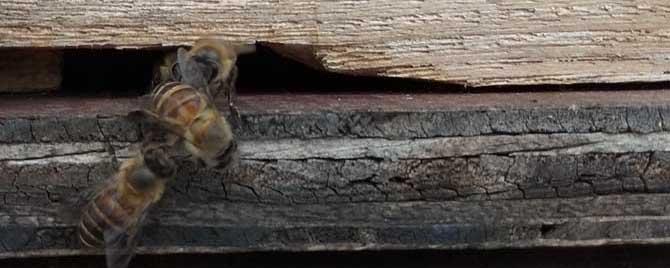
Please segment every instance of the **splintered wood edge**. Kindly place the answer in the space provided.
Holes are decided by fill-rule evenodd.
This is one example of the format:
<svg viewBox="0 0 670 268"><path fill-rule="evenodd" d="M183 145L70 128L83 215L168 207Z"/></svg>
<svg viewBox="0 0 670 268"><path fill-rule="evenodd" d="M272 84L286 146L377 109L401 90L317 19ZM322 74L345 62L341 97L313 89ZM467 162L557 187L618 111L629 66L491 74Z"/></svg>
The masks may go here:
<svg viewBox="0 0 670 268"><path fill-rule="evenodd" d="M0 43L1 47L81 47L86 46L128 48L151 46L170 46L187 44L202 36L248 42L252 41L315 46L314 59L303 61L315 63L330 71L352 74L411 78L462 83L469 86L539 84L603 83L670 80L667 64L668 41L667 10L665 0L649 0L642 4L625 1L556 1L549 3L514 0L505 2L477 1L446 2L441 0L423 1L312 1L270 2L257 0L213 2L189 1L165 1L158 5L153 1L109 2L104 5L92 5L87 2L66 5L35 0L17 1L2 2L9 11L0 15L0 32L6 33ZM124 21L110 31L108 21Z"/></svg>

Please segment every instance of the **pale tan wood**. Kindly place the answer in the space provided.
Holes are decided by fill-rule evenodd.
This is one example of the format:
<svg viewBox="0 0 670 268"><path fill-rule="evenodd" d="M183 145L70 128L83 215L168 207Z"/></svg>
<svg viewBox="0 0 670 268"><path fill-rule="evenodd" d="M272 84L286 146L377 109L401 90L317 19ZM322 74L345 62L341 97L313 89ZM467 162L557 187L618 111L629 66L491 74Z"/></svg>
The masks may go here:
<svg viewBox="0 0 670 268"><path fill-rule="evenodd" d="M7 92L15 93L38 92L56 90L60 85L62 78L62 54L58 51L36 50L5 50L0 52L0 93Z"/></svg>
<svg viewBox="0 0 670 268"><path fill-rule="evenodd" d="M228 0L224 1L164 0L108 1L94 0L74 1L0 0L0 47L109 46L122 48L188 44L200 36L210 36L249 43L258 41L282 44L280 51L319 68L350 74L417 78L460 83L475 86L519 84L555 84L670 80L670 3L665 0L570 0L547 1L493 0L448 1L438 0L414 1L379 0L373 1L302 1Z"/></svg>

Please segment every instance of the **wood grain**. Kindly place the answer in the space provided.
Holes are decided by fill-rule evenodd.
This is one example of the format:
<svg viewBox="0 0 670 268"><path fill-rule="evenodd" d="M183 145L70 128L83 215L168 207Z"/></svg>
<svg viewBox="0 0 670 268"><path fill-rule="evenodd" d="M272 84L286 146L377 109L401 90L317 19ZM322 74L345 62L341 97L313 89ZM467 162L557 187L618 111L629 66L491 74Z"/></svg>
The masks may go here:
<svg viewBox="0 0 670 268"><path fill-rule="evenodd" d="M22 50L16 51L4 50L0 50L0 93L23 93L53 91L59 88L62 80L62 55L59 51L39 50Z"/></svg>
<svg viewBox="0 0 670 268"><path fill-rule="evenodd" d="M636 193L670 192L667 171L670 167L670 106L670 90L649 91L557 92L503 94L364 94L304 95L282 94L241 95L238 103L242 118L242 127L235 129L242 155L241 172L235 176L199 170L187 164L182 165L178 180L169 188L170 203L220 201L293 204L316 203L351 203L420 200L510 200ZM0 182L0 204L47 206L107 178L113 171L112 159L127 157L129 145L137 142L141 134L138 124L129 121L122 115L139 107L135 99L75 98L35 98L30 100L14 97L0 100L0 153L0 178L10 178Z"/></svg>
<svg viewBox="0 0 670 268"><path fill-rule="evenodd" d="M143 233L140 253L168 254L173 253L220 253L262 251L331 251L410 249L485 249L547 247L571 247L628 244L664 244L670 242L668 210L664 209L670 198L667 194L651 195L625 195L554 200L456 202L421 202L283 206L237 203L182 204L179 208L159 208L151 214L149 224ZM75 219L65 217L57 207L6 206L0 213L0 258L102 254L102 251L82 250L75 237Z"/></svg>
<svg viewBox="0 0 670 268"><path fill-rule="evenodd" d="M669 22L670 6L665 0L635 1L621 0L523 1L519 0L475 1L344 1L275 1L245 0L215 1L177 1L173 0L107 1L95 0L75 1L1 0L0 5L0 47L71 47L86 46L127 48L186 45L202 35L249 43L263 42L281 53L321 69L350 74L416 78L465 84L469 86L538 84L600 83L670 80L670 26Z"/></svg>
<svg viewBox="0 0 670 268"><path fill-rule="evenodd" d="M171 182L159 206L151 214L140 252L153 254L276 251L339 251L408 249L483 249L652 244L669 244L670 160L670 90L642 91L517 93L513 94L355 94L319 95L272 94L241 96L239 103L243 126L235 130L240 142L241 164L236 173L205 170L180 161L177 177ZM136 99L115 99L113 105L106 98L10 98L0 99L0 187L0 258L101 254L80 249L75 238L74 219L63 212L78 209L71 201L111 176L116 168L115 160L127 158L142 134L138 125L122 115L138 108Z"/></svg>

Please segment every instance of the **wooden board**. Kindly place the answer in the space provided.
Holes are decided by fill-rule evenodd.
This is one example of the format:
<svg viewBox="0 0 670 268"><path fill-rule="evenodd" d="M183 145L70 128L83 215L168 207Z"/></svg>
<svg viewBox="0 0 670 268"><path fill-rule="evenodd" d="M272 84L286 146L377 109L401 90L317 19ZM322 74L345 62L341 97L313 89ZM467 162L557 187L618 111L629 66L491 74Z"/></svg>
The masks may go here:
<svg viewBox="0 0 670 268"><path fill-rule="evenodd" d="M237 129L242 159L241 173L234 177L197 170L184 163L179 174L180 179L170 189L172 203L218 200L270 203L333 203L429 200L439 201L485 199L510 200L615 194L669 192L670 188L665 171L670 165L670 106L670 90L644 91L538 93L441 95L437 94L307 95L241 95L238 103L242 117L242 127ZM0 182L0 195L7 204L22 205L49 204L105 179L111 173L112 159L128 157L128 147L140 137L138 126L125 120L122 115L138 107L135 99L115 99L112 105L107 99L35 98L29 103L19 98L0 100L0 135L0 176L10 178L5 185ZM502 105L488 105L491 99L506 100ZM117 150L109 153L110 145Z"/></svg>
<svg viewBox="0 0 670 268"><path fill-rule="evenodd" d="M267 94L238 96L243 127L236 129L241 158L240 173L226 173L194 168L190 163L180 163L177 180L171 181L142 243L144 254L269 251L429 249L560 247L670 243L667 204L670 200L670 110L668 90L634 90L606 92L559 92L496 94L352 94L322 95ZM113 103L105 98L6 97L0 101L0 192L0 258L97 254L102 252L80 250L74 236L74 219L64 217L63 209L75 209L70 202L84 190L97 185L114 173L115 161L128 158L140 136L139 128L122 116L138 106L137 99L115 98Z"/></svg>
<svg viewBox="0 0 670 268"><path fill-rule="evenodd" d="M62 79L62 53L57 51L41 50L0 50L0 93L8 92L13 93L17 93L40 92L56 90L60 86Z"/></svg>
<svg viewBox="0 0 670 268"><path fill-rule="evenodd" d="M669 217L665 207L670 200L669 194L651 195L625 195L557 200L448 202L375 203L327 205L282 205L215 202L204 205L183 204L175 208L159 208L151 214L148 226L144 230L139 252L158 254L183 253L212 253L290 251L294 252L420 249L489 249L545 247L576 247L610 245L653 245L670 243ZM76 220L62 216L56 207L6 206L0 212L0 258L102 254L102 251L82 249L75 237Z"/></svg>
<svg viewBox="0 0 670 268"><path fill-rule="evenodd" d="M265 42L282 53L319 68L349 74L416 78L459 83L471 86L533 84L599 83L670 80L670 25L669 21L670 5L664 0L636 1L619 0L535 1L508 0L492 1L390 1L265 1L255 0L207 1L104 1L96 0L76 1L2 0L0 4L0 47L150 47L188 44L200 36L211 36L246 42Z"/></svg>

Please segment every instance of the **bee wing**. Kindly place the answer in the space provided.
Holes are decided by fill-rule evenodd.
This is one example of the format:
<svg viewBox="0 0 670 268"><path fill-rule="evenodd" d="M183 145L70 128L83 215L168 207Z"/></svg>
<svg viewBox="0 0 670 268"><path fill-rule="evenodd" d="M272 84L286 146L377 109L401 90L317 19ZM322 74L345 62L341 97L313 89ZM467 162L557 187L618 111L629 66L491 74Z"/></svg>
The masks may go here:
<svg viewBox="0 0 670 268"><path fill-rule="evenodd" d="M137 221L125 230L121 230L112 228L104 232L106 260L108 268L126 268L135 254L139 239L141 228L145 222L148 209L147 206L142 212Z"/></svg>
<svg viewBox="0 0 670 268"><path fill-rule="evenodd" d="M201 62L199 61L183 48L179 48L177 55L177 64L179 68L179 72L181 75L181 82L192 86L197 89L203 89L207 90L208 85L205 72L212 70L207 69L205 62Z"/></svg>
<svg viewBox="0 0 670 268"><path fill-rule="evenodd" d="M186 138L186 131L184 127L178 122L170 118L166 118L147 110L139 110L128 113L127 118L132 121L144 123L148 123L150 125L156 125L165 130L182 138Z"/></svg>
<svg viewBox="0 0 670 268"><path fill-rule="evenodd" d="M87 187L80 190L78 194L69 196L64 198L61 206L58 211L60 216L66 219L76 220L80 219L82 214L82 210L90 201L94 199L96 195L100 193L105 187L114 182L116 178L113 174L114 170L110 170L111 175L105 180L96 184Z"/></svg>

